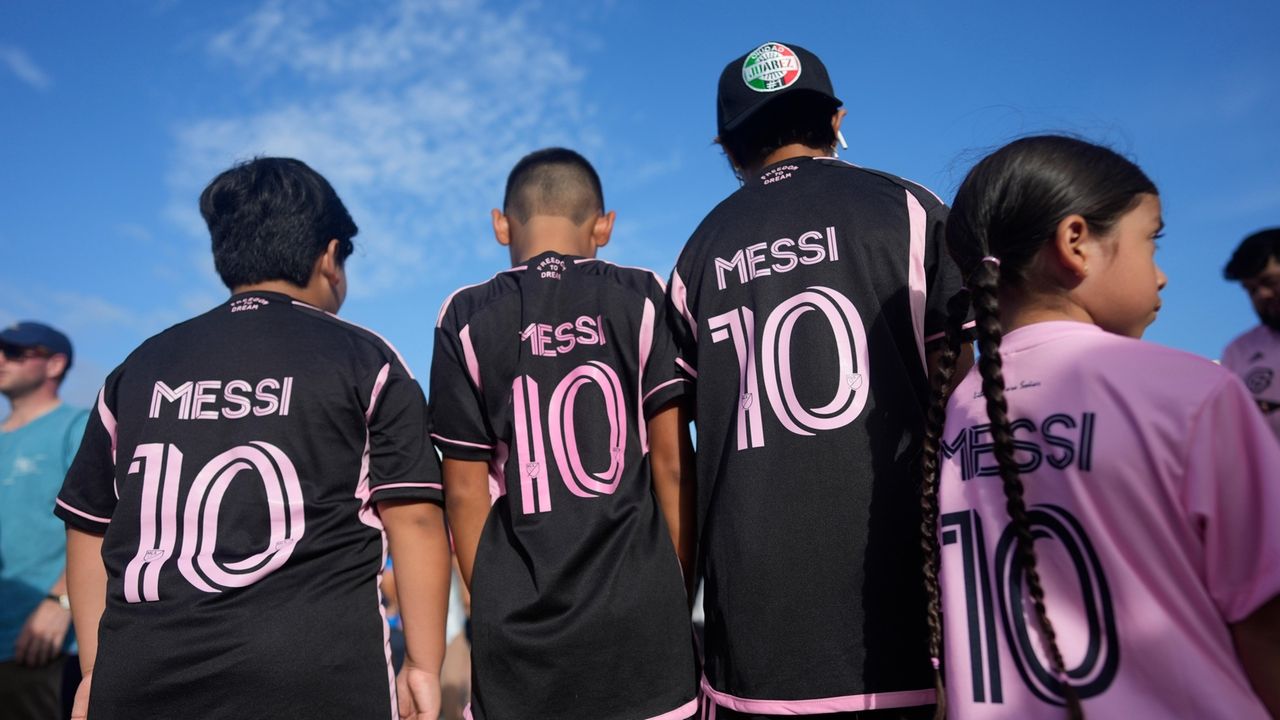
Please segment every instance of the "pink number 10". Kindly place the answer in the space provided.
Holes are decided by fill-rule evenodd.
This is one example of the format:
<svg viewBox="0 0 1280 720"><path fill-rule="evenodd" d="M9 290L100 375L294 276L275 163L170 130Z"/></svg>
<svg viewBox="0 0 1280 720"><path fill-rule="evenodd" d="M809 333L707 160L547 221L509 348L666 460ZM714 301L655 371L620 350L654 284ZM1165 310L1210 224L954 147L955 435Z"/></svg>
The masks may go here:
<svg viewBox="0 0 1280 720"><path fill-rule="evenodd" d="M178 494L184 457L176 445L153 443L138 445L128 475L142 474L142 495L138 552L125 568L124 595L129 603L159 600L159 571L174 555L182 535L177 567L185 579L199 590L210 593L249 586L285 564L306 529L301 486L294 465L280 449L268 443L256 441L224 452L210 460L197 474L189 490L181 520L178 516ZM271 534L262 551L235 561L215 559L220 507L232 480L244 470L255 470L266 492Z"/></svg>
<svg viewBox="0 0 1280 720"><path fill-rule="evenodd" d="M866 333L857 309L847 297L832 288L814 286L802 291L779 305L768 315L762 332L760 353L755 348L755 316L751 309L744 306L710 318L706 321L714 344L730 339L738 356L740 375L740 391L737 420L737 450L760 447L765 445L758 376L762 374L769 403L777 420L792 433L804 436L845 426L854 421L865 407L869 380ZM827 321L834 335L839 371L832 400L817 408L806 408L797 396L791 364L792 338L796 322L808 312L819 312Z"/></svg>
<svg viewBox="0 0 1280 720"><path fill-rule="evenodd" d="M548 438L559 475L570 492L579 497L589 498L613 494L616 490L624 472L627 431L625 400L621 382L613 369L600 361L591 361L572 370L560 381L551 394L547 416L548 432L544 434L539 386L531 376L518 376L513 383L513 401L516 425L516 447L521 486L523 514L551 511L549 480L547 474L546 447ZM603 394L605 414L609 428L609 466L601 471L588 471L583 464L575 432L574 411L579 391L588 384L595 384Z"/></svg>

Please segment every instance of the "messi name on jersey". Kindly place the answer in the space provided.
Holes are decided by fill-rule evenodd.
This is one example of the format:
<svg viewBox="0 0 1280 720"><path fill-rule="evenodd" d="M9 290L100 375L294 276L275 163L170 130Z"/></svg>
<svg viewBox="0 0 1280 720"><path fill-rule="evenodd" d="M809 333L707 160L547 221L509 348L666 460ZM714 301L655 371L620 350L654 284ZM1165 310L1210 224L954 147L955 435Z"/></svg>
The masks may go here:
<svg viewBox="0 0 1280 720"><path fill-rule="evenodd" d="M531 323L520 332L521 341L529 341L533 356L547 356L552 357L570 352L578 345L605 345L606 341L603 332L603 317L580 316L576 320L555 325L544 323Z"/></svg>
<svg viewBox="0 0 1280 720"><path fill-rule="evenodd" d="M173 388L161 380L154 383L148 418L159 418L175 407L178 420L196 420L237 419L249 416L288 415L291 401L294 377L278 378L266 378L254 383L239 379L223 382L219 380L186 381Z"/></svg>
<svg viewBox="0 0 1280 720"><path fill-rule="evenodd" d="M812 265L826 261L834 262L839 260L837 238L834 226L827 226L824 233L812 230L804 233L795 239L784 237L768 243L760 242L739 250L727 259L716 257L714 261L718 290L724 290L726 286L726 272L736 271L739 282L745 284L759 277L789 272L801 265Z"/></svg>
<svg viewBox="0 0 1280 720"><path fill-rule="evenodd" d="M1095 413L1085 412L1077 419L1071 415L1058 413L1050 416L1040 423L1024 418L1013 421L1010 425L1019 473L1032 473L1044 462L1057 469L1062 470L1074 464L1082 471L1091 471L1095 418ZM960 454L963 480L986 476L999 476L999 469L995 456L994 443L991 439L991 425L983 423L965 428L949 441L945 439L941 442L941 452L946 459Z"/></svg>

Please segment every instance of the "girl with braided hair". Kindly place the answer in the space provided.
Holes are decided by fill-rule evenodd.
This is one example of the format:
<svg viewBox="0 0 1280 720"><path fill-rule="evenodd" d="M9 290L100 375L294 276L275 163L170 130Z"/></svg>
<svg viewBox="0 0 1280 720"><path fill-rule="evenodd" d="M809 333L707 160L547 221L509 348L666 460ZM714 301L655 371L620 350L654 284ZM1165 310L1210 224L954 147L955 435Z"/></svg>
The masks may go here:
<svg viewBox="0 0 1280 720"><path fill-rule="evenodd" d="M1016 140L975 165L958 191L947 226L947 246L966 280L969 300L949 309L956 319L972 308L980 360L947 398L953 352L960 345L959 318L950 323L949 351L935 376L924 462L924 540L933 662L953 718L1232 718L1264 718L1280 712L1280 599L1280 450L1237 378L1207 360L1139 340L1156 315L1166 279L1153 258L1162 223L1157 189L1136 165L1107 149L1068 137L1042 136Z"/></svg>

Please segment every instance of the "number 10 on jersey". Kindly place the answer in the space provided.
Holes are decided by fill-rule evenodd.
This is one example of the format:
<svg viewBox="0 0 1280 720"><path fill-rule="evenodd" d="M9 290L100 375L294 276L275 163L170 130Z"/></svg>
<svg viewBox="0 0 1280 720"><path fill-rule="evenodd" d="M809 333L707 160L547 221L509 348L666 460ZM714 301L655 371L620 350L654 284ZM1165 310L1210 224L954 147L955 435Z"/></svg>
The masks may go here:
<svg viewBox="0 0 1280 720"><path fill-rule="evenodd" d="M866 332L857 309L847 297L832 288L812 286L782 302L768 315L761 333L760 353L755 352L756 324L754 311L746 305L707 319L713 344L731 340L739 365L739 399L737 410L737 450L761 447L765 445L759 379L762 374L769 404L776 418L790 433L805 436L846 426L857 418L865 406L869 387L869 367ZM826 320L834 337L839 374L827 384L836 388L830 401L816 408L806 408L797 395L792 364L792 342L797 322L810 312L816 312Z"/></svg>

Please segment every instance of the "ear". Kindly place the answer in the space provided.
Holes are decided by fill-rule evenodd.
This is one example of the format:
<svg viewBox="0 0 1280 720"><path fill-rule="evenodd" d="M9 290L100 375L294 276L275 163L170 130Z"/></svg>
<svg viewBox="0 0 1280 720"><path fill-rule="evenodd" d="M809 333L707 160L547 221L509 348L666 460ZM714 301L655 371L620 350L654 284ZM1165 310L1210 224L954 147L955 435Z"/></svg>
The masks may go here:
<svg viewBox="0 0 1280 720"><path fill-rule="evenodd" d="M1090 231L1087 221L1080 214L1073 214L1062 219L1058 224L1052 244L1052 255L1057 267L1079 280L1086 279L1089 269L1089 261L1097 251L1098 247Z"/></svg>
<svg viewBox="0 0 1280 720"><path fill-rule="evenodd" d="M62 376L66 371L68 367L68 357L64 354L59 353L50 356L45 364L45 369L46 379L56 379Z"/></svg>
<svg viewBox="0 0 1280 720"><path fill-rule="evenodd" d="M740 177L744 173L741 165L736 158L734 158L722 141L719 135L712 139L714 144L719 145L721 149L724 153L736 175Z"/></svg>
<svg viewBox="0 0 1280 720"><path fill-rule="evenodd" d="M591 235L594 246L598 248L606 245L610 239L616 217L616 211L609 211L601 215L595 220Z"/></svg>
<svg viewBox="0 0 1280 720"><path fill-rule="evenodd" d="M316 271L331 284L335 286L343 282L342 273L342 263L339 259L339 253L340 241L336 239L331 239L328 244L324 253L318 258Z"/></svg>
<svg viewBox="0 0 1280 720"><path fill-rule="evenodd" d="M511 241L510 236L510 226L508 218L498 209L492 209L491 214L494 233L496 239L499 244L503 246L509 246Z"/></svg>
<svg viewBox="0 0 1280 720"><path fill-rule="evenodd" d="M831 121L833 131L833 135L839 136L843 120L844 120L847 115L847 110L840 108L833 114Z"/></svg>

